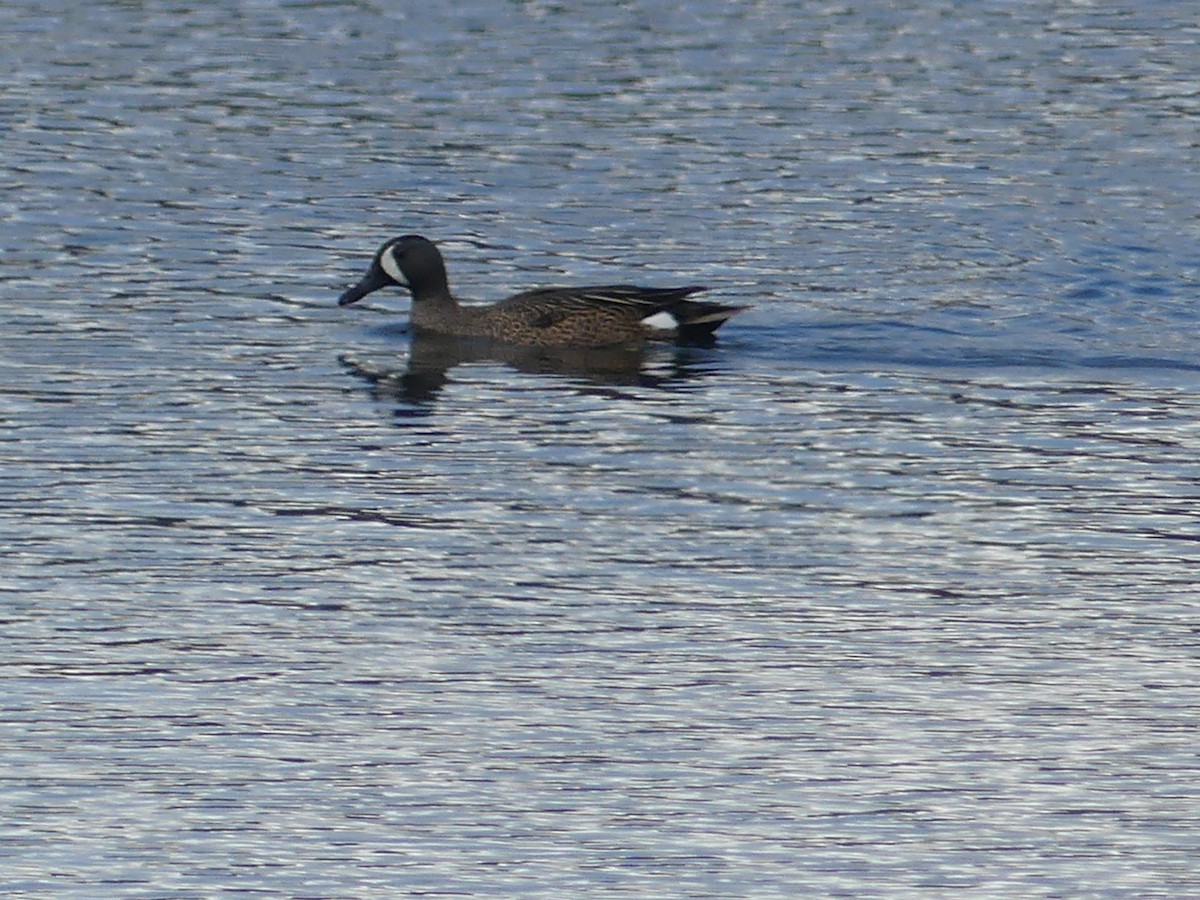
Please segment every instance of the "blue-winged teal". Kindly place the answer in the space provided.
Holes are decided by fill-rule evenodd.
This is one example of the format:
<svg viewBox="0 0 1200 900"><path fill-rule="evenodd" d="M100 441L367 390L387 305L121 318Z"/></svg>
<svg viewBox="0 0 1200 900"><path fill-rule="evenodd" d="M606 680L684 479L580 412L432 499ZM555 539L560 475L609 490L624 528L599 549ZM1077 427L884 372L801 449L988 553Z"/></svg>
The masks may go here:
<svg viewBox="0 0 1200 900"><path fill-rule="evenodd" d="M434 243L418 235L407 235L384 242L361 281L341 295L338 305L347 305L382 287L398 285L412 292L411 323L416 330L525 345L594 347L627 344L654 337L691 341L709 339L721 324L746 307L696 301L685 298L705 289L696 285L674 288L650 288L627 285L611 285L575 288L554 287L529 290L486 306L460 306L450 292L443 258Z"/></svg>

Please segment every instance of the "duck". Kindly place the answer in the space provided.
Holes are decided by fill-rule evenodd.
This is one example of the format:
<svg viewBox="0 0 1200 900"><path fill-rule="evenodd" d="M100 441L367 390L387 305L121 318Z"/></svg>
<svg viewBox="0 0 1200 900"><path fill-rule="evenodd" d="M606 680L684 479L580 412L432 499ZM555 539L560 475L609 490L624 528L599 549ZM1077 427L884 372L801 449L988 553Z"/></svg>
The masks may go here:
<svg viewBox="0 0 1200 900"><path fill-rule="evenodd" d="M444 258L435 243L420 235L409 234L387 240L376 252L364 276L338 298L338 306L347 306L382 288L398 286L412 293L411 327L418 332L528 346L587 348L636 345L652 339L706 344L723 323L748 307L687 299L707 289L701 285L656 288L625 284L578 287L546 287L526 290L489 305L461 305L450 290Z"/></svg>

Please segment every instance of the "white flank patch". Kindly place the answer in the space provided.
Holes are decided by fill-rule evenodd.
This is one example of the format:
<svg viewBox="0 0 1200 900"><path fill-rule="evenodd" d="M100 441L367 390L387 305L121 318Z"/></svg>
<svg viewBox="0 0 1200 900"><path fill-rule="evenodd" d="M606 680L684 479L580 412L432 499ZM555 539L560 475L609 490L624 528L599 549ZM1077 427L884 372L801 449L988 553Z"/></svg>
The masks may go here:
<svg viewBox="0 0 1200 900"><path fill-rule="evenodd" d="M652 329L663 330L675 330L678 326L678 321L670 312L662 311L646 318L641 321L643 325Z"/></svg>
<svg viewBox="0 0 1200 900"><path fill-rule="evenodd" d="M380 265L386 274L395 281L402 284L404 283L404 276L396 260L393 255L393 248L389 247L380 257Z"/></svg>

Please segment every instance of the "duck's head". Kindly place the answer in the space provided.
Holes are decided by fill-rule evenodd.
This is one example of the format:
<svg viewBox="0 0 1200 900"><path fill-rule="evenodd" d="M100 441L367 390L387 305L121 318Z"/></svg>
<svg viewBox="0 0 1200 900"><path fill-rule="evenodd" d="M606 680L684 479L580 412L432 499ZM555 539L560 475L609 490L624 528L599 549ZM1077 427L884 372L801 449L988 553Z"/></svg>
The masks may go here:
<svg viewBox="0 0 1200 900"><path fill-rule="evenodd" d="M447 275L441 254L432 242L418 235L404 235L385 242L377 252L367 271L359 282L341 295L337 303L343 306L356 302L368 294L381 288L394 285L406 288L411 291L415 299L434 294L448 293Z"/></svg>

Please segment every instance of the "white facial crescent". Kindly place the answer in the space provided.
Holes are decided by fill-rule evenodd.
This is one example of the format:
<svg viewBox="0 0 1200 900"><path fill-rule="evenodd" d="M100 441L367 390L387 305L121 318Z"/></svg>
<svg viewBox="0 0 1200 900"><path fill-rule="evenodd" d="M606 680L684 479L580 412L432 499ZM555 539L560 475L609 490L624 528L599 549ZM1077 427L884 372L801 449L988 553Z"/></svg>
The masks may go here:
<svg viewBox="0 0 1200 900"><path fill-rule="evenodd" d="M395 281L403 284L405 281L403 274L393 254L394 248L390 247L380 256L380 265L386 274Z"/></svg>

